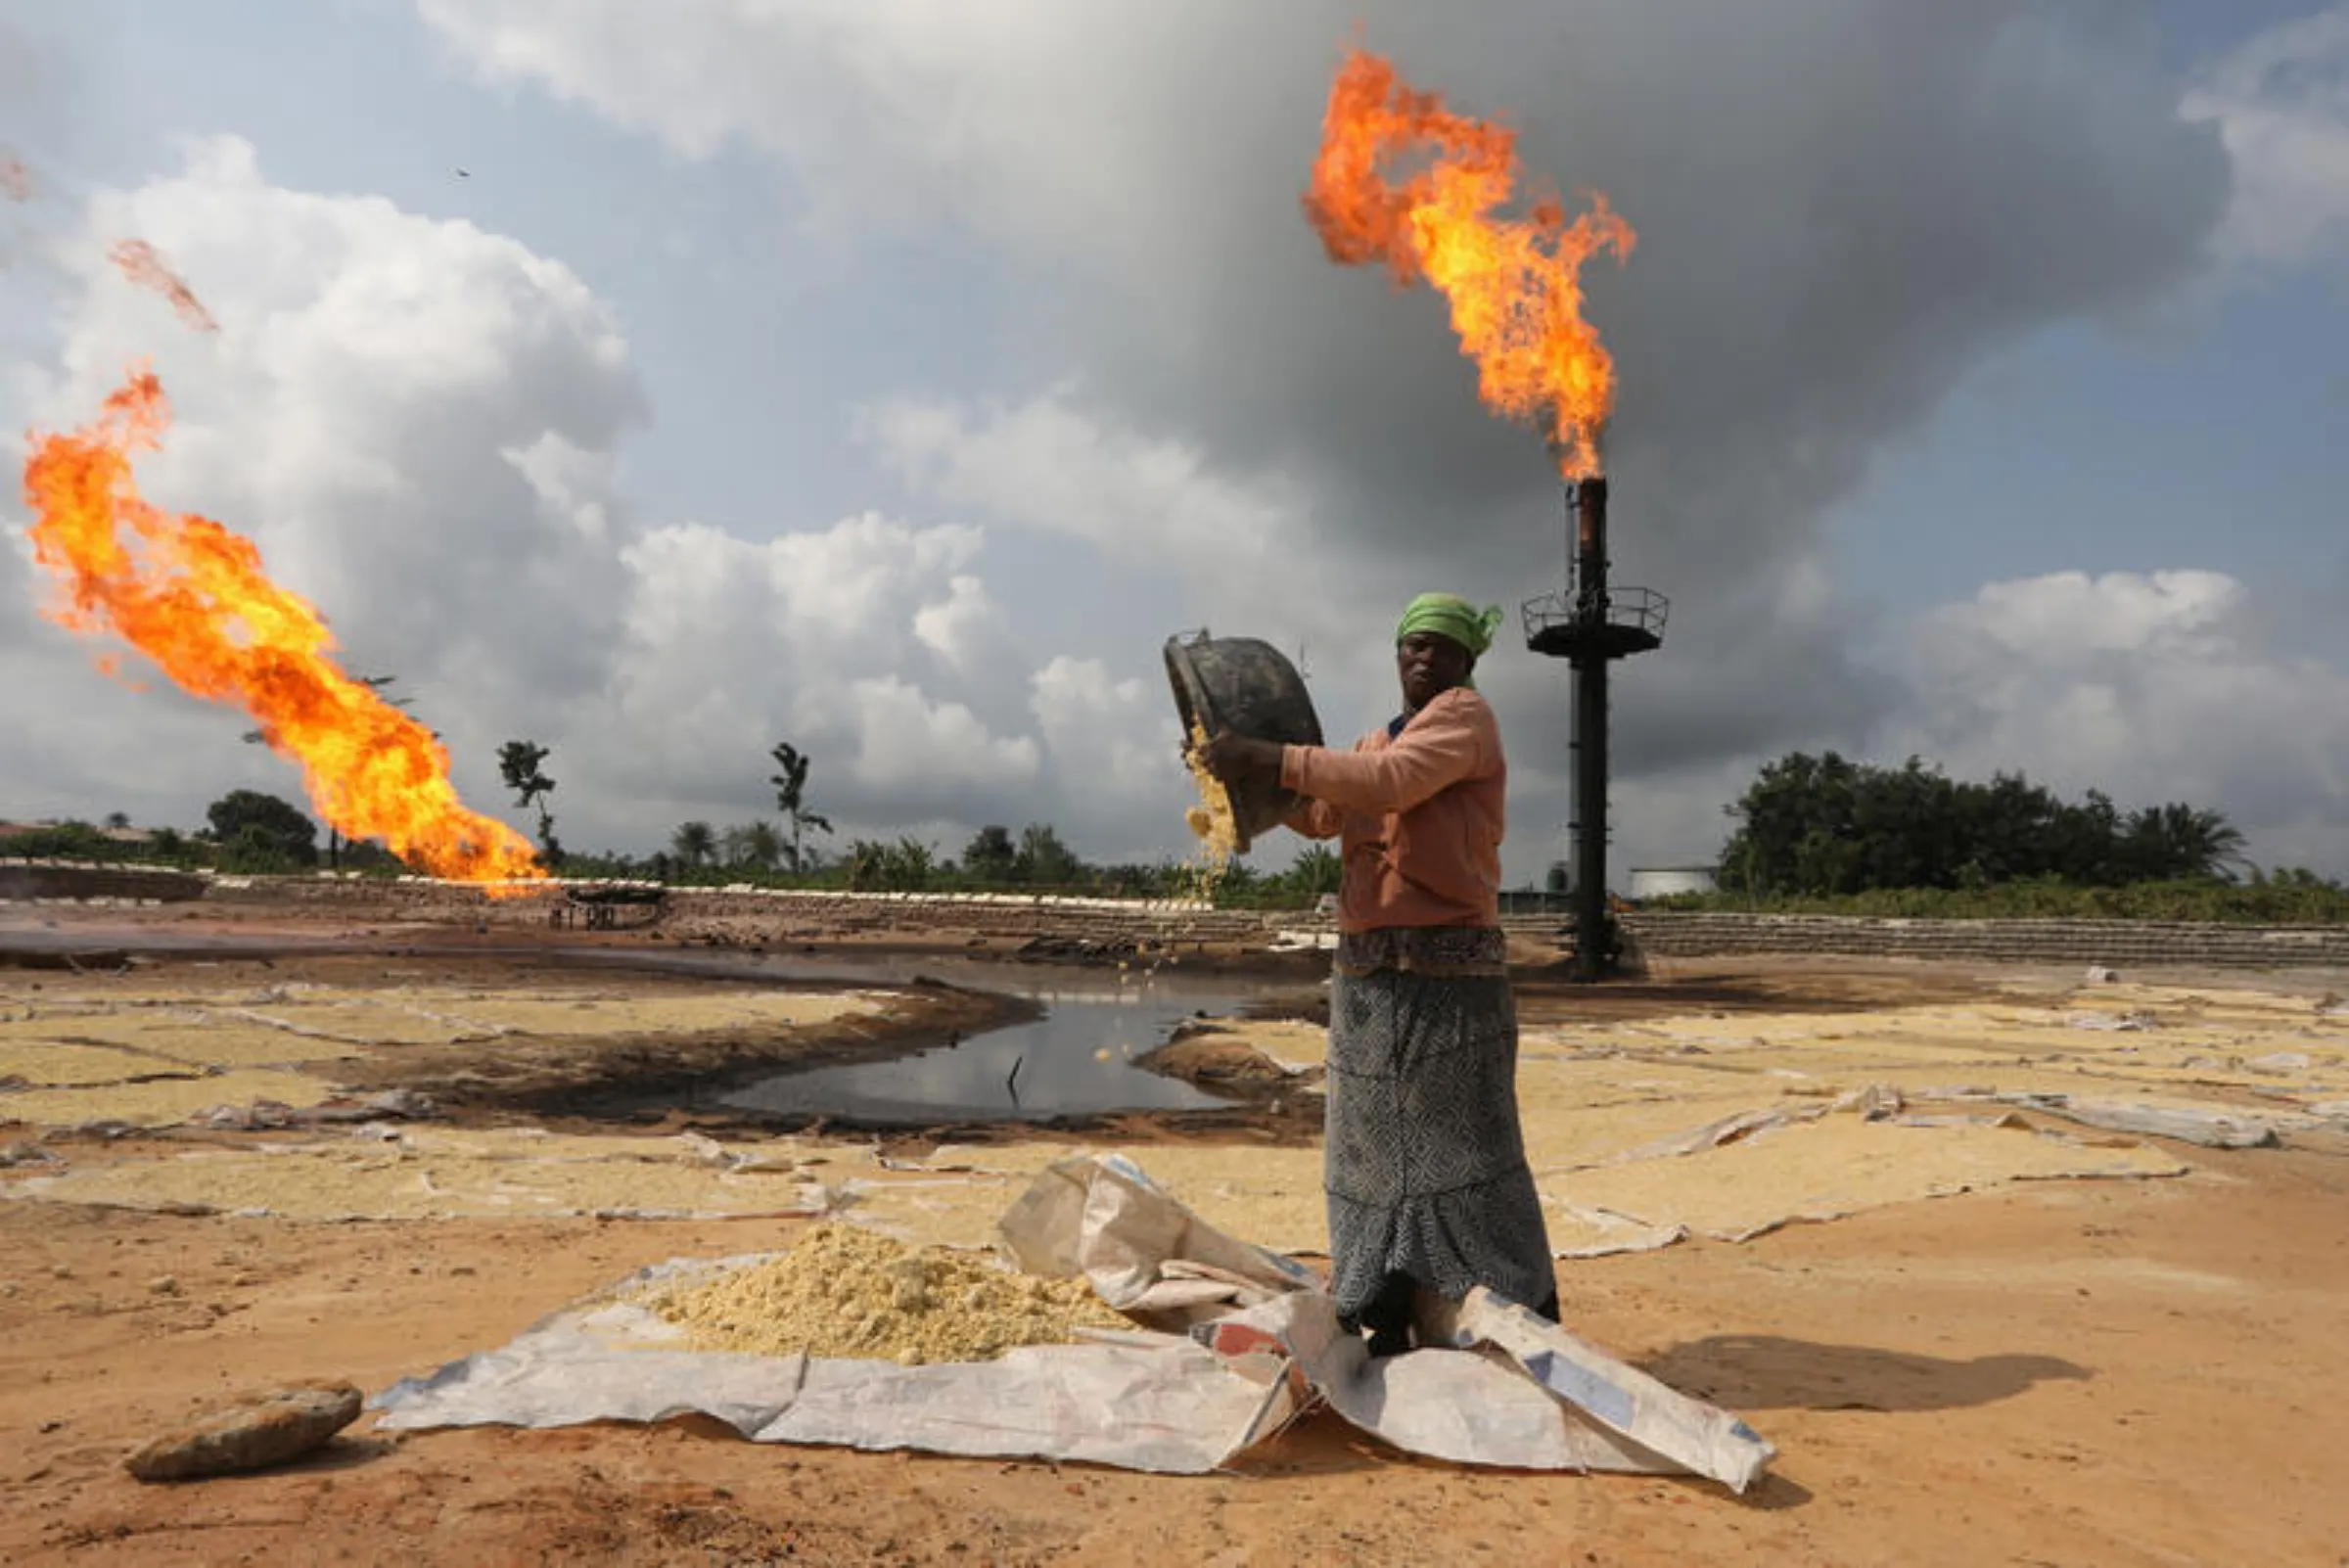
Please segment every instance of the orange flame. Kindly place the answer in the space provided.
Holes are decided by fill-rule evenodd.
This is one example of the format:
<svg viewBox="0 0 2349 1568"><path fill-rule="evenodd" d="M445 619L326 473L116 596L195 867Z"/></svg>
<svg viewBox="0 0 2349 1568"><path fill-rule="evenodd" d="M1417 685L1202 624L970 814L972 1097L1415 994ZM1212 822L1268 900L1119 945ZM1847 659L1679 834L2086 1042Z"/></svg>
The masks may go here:
<svg viewBox="0 0 2349 1568"><path fill-rule="evenodd" d="M29 200L35 190L30 170L17 158L0 150L0 195L14 202L22 203Z"/></svg>
<svg viewBox="0 0 2349 1568"><path fill-rule="evenodd" d="M25 497L37 520L28 531L36 557L68 592L49 618L82 633L112 630L153 659L179 687L202 699L240 706L255 719L273 750L299 762L313 808L351 841L379 840L403 860L444 877L478 881L542 878L529 841L507 825L466 809L449 780L449 757L428 729L347 675L332 658L333 637L314 607L267 578L256 545L212 520L157 509L139 496L131 471L131 452L157 449L170 413L158 378L141 370L108 398L99 423L73 434L36 437L24 473Z"/></svg>
<svg viewBox="0 0 2349 1568"><path fill-rule="evenodd" d="M1496 412L1542 427L1566 478L1592 476L1601 471L1600 438L1614 403L1612 359L1582 313L1581 264L1601 249L1628 257L1636 236L1595 192L1589 209L1569 222L1559 201L1540 199L1523 218L1498 215L1515 193L1519 173L1514 130L1446 111L1440 96L1411 90L1385 59L1357 48L1344 61L1331 87L1319 151L1303 206L1333 261L1349 266L1383 261L1400 287L1426 280L1447 297L1461 350L1479 366L1481 399ZM1408 156L1427 160L1417 172L1399 177L1393 166Z"/></svg>
<svg viewBox="0 0 2349 1568"><path fill-rule="evenodd" d="M111 258L131 283L154 290L168 300L184 323L197 330L209 333L218 331L217 322L181 278L174 274L149 243L136 239L118 242L110 253Z"/></svg>

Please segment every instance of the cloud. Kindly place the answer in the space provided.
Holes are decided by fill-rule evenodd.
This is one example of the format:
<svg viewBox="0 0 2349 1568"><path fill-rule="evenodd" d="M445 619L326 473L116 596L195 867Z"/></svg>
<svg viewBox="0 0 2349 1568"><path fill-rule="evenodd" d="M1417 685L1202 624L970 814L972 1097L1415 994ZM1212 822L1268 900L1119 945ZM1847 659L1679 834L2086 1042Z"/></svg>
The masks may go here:
<svg viewBox="0 0 2349 1568"><path fill-rule="evenodd" d="M920 528L869 514L755 543L707 525L671 525L652 530L624 553L632 578L625 642L608 697L609 721L627 732L660 740L605 759L608 784L648 807L757 811L768 801L763 756L777 739L789 739L816 760L809 792L818 808L870 828L959 816L957 809L1029 791L1037 783L1037 748L1032 736L993 734L968 703L941 698L910 678L940 640L974 639L984 627L985 585L962 570L981 545L978 530L951 526ZM935 673L950 684L954 661L941 654Z"/></svg>
<svg viewBox="0 0 2349 1568"><path fill-rule="evenodd" d="M1974 596L1879 628L1886 716L1809 743L1889 762L1914 754L1968 779L2018 771L2070 797L2097 788L2127 807L2178 801L2221 809L2249 836L2252 857L2269 866L2308 865L2336 875L2349 870L2341 850L2349 824L2349 675L2339 665L2294 652L2277 634L2276 605L2231 575L2201 569L2096 575L2069 572L1985 584ZM1614 792L1618 842L1633 847L1618 865L1703 859L1717 851L1732 825L1721 809L1751 782L1754 758L1681 764Z"/></svg>
<svg viewBox="0 0 2349 1568"><path fill-rule="evenodd" d="M2233 161L2234 188L2221 240L2226 253L2237 261L2291 266L2349 255L2349 6L2336 6L2253 35L2219 60L2184 101L2187 117L2215 124Z"/></svg>
<svg viewBox="0 0 2349 1568"><path fill-rule="evenodd" d="M70 283L53 372L33 384L25 417L78 422L134 354L155 354L183 415L149 488L255 535L277 573L326 606L359 669L397 673L484 790L497 741L524 733L555 745L568 842L647 845L686 815L729 820L771 809L765 749L787 737L815 756L814 802L855 832L1053 819L1089 854L1180 849L1183 793L1156 644L1173 627L1265 635L1303 659L1333 740L1384 721L1394 701L1385 646L1400 604L1430 586L1508 605L1561 585L1565 519L1538 441L1483 413L1437 300L1330 266L1296 207L1352 5L1130 7L875 0L848 8L723 0L662 12L617 0L418 0L417 10L464 69L638 129L686 157L771 159L809 235L885 268L906 236L953 247L976 336L1017 345L994 382L941 346L938 380L866 400L851 427L873 483L872 510L679 517L627 490L624 456L651 415L621 320L576 273L512 239L364 199L280 189L239 141L194 143L185 169L95 199L53 253ZM1911 628L1878 623L1846 597L1823 520L1964 380L2050 325L2131 312L2204 267L2214 237L2296 254L2273 211L2320 204L2323 162L2246 154L2261 105L2320 127L2337 103L2334 35L2287 29L2216 69L2188 100L2117 9L1793 0L1763 9L1679 0L1495 1L1471 30L1396 0L1375 0L1364 32L1419 84L1523 126L1528 164L1563 185L1604 188L1642 236L1632 262L1588 279L1625 386L1611 446L1618 577L1673 596L1667 647L1623 669L1616 706L1620 857L1687 859L1718 841L1718 807L1757 758L1797 745L1916 744L2127 787L2186 764L2247 822L2330 822L2331 742L2294 740L2279 715L2335 693L2332 673L2265 645L2237 585L2188 576L2007 585ZM12 784L78 802L134 784L174 811L272 768L223 715L97 680L62 633L0 618L0 641L32 671L0 705L42 761ZM1566 673L1508 640L1479 674L1509 726L1514 876L1538 871L1565 815ZM223 325L201 340L104 264L105 244L131 234L157 244ZM2169 747L2159 720L2171 701L2298 760L2268 784ZM31 594L22 560L0 551L0 592ZM154 755L189 756L184 781L157 779Z"/></svg>
<svg viewBox="0 0 2349 1568"><path fill-rule="evenodd" d="M931 701L920 689L898 677L886 675L855 680L848 690L861 723L852 771L855 780L871 789L892 794L935 784L943 778L953 781L955 792L937 803L949 811L967 790L1032 784L1037 775L1037 749L1029 737L995 737L960 703Z"/></svg>
<svg viewBox="0 0 2349 1568"><path fill-rule="evenodd" d="M132 190L101 190L44 240L63 299L51 370L21 382L13 424L56 431L85 423L131 364L147 359L160 371L177 416L161 452L141 462L140 484L156 503L218 518L259 543L273 576L322 606L353 673L392 674L453 742L493 745L475 720L558 703L598 686L621 576L613 554L538 505L539 489L556 479L591 487L594 476L552 455L605 452L642 418L642 400L614 319L575 274L505 238L402 212L381 200L316 196L267 184L250 144L224 136L186 143L183 167ZM180 697L134 655L122 665L144 693L94 673L90 646L24 616L25 677L10 682L10 728L27 742L12 792L66 810L93 797L187 819L216 786L291 783L286 766L238 742L239 718ZM152 243L222 325L218 335L192 334L161 299L128 284L106 255L124 237ZM21 567L9 603L25 608L47 589ZM536 482L508 456L537 453Z"/></svg>
<svg viewBox="0 0 2349 1568"><path fill-rule="evenodd" d="M1337 680L1324 715L1350 734L1385 704L1382 647L1394 606L1431 584L1508 604L1560 584L1564 528L1555 481L1535 438L1483 413L1439 301L1329 264L1298 208L1331 71L1360 6L1316 0L1270 8L1221 0L1148 12L1056 0L979 8L933 0L820 7L728 0L659 15L620 0L419 0L418 11L465 68L490 83L531 86L699 158L745 149L788 167L809 227L848 248L947 226L1007 285L989 307L1048 379L954 399L915 388L867 411L870 449L919 494L1153 573L1119 593L1184 622L1305 641ZM2180 88L2134 21L2113 9L1819 0L1732 8L1701 0L1590 0L1570 10L1500 0L1465 28L1395 0L1373 0L1363 32L1418 84L1521 126L1527 165L1561 186L1602 188L1641 235L1630 263L1589 272L1592 306L1624 380L1610 449L1619 576L1673 596L1671 640L1622 680L1617 754L1626 792L1701 776L1784 746L1865 735L1888 719L1901 689L1855 652L1877 629L1843 597L1822 522L1955 386L2052 323L2127 315L2203 268L2230 188L2220 127L2181 117ZM1532 842L1561 817L1565 715L1561 671L1504 648L1488 677L1525 763L1517 819ZM1122 678L1150 673L1148 648L1095 639L1075 646Z"/></svg>
<svg viewBox="0 0 2349 1568"><path fill-rule="evenodd" d="M1001 614L981 577L959 574L950 579L945 598L923 604L915 613L912 624L916 638L960 675L976 673L981 657L1001 630Z"/></svg>
<svg viewBox="0 0 2349 1568"><path fill-rule="evenodd" d="M1106 855L1123 860L1148 859L1169 847L1169 831L1149 831L1160 823L1171 829L1191 801L1187 775L1177 762L1182 741L1165 684L1115 676L1103 661L1059 656L1037 670L1032 680L1031 708L1057 775L1069 781L1069 823Z"/></svg>
<svg viewBox="0 0 2349 1568"><path fill-rule="evenodd" d="M2349 671L2275 648L2263 633L2271 618L2246 585L2222 572L2169 571L2152 573L2064 574L1988 584L1971 600L1940 608L1921 620L1911 635L1909 675L1914 694L1904 720L1882 736L1884 755L1918 751L1967 777L2017 769L2070 794L2094 787L2136 806L2177 800L2221 808L2252 835L2255 856L2340 869L2340 836L2349 826Z"/></svg>
<svg viewBox="0 0 2349 1568"><path fill-rule="evenodd" d="M583 449L556 431L548 430L526 446L502 448L500 454L524 477L547 517L572 529L586 542L603 542L613 530L609 499L616 490L619 465L614 454Z"/></svg>
<svg viewBox="0 0 2349 1568"><path fill-rule="evenodd" d="M183 171L130 192L100 192L52 250L79 293L62 324L62 369L36 393L32 417L50 429L85 421L131 362L153 360L177 416L162 453L142 465L142 483L175 508L217 517L258 541L274 576L324 608L349 657L369 672L396 672L412 686L449 684L545 701L576 694L601 678L594 645L608 626L620 579L610 550L579 530L576 509L599 503L587 488L570 497L574 516L556 518L540 503L548 484L593 486L579 454L608 451L644 414L619 326L578 277L507 239L399 211L385 201L290 192L263 181L253 147L232 137L190 142ZM109 244L126 236L151 242L221 324L218 335L192 335L160 297L131 287L105 258Z"/></svg>
<svg viewBox="0 0 2349 1568"><path fill-rule="evenodd" d="M2109 654L2206 655L2225 649L2227 628L2240 620L2249 596L2241 582L2220 572L2188 571L2110 574L2097 578L2077 571L1986 585L1969 604L1925 617L1921 637L1930 651L1952 666L1988 644L2004 657L2047 655L2067 660Z"/></svg>
<svg viewBox="0 0 2349 1568"><path fill-rule="evenodd" d="M1060 387L1017 403L974 407L950 399L907 395L881 401L858 413L856 433L881 460L919 493L956 505L977 508L1028 527L1086 542L1119 564L1171 564L1195 573L1243 571L1263 564L1276 534L1303 525L1302 503L1272 481L1250 484L1221 476L1197 446L1107 424Z"/></svg>
<svg viewBox="0 0 2349 1568"><path fill-rule="evenodd" d="M648 409L613 311L574 272L508 238L400 210L381 199L320 196L269 184L249 145L220 137L189 144L183 168L129 190L100 192L49 245L68 291L51 371L33 381L23 418L47 430L81 424L135 358L155 360L179 418L139 478L157 503L215 517L258 542L272 575L323 607L354 673L391 673L457 757L459 783L479 807L503 807L490 762L501 740L527 734L552 746L568 841L646 848L684 817L770 813L768 747L788 737L816 759L816 800L849 829L1051 815L1059 800L1028 704L1032 671L983 574L984 530L969 525L923 526L868 512L748 537L709 523L650 520L622 489L622 453ZM296 788L288 766L240 742L241 717L179 696L133 655L117 682L96 672L90 644L24 613L43 593L14 528L0 550L0 589L20 611L0 619L13 679L0 689L0 721L17 737L5 810L92 813L120 807L151 820L193 821L227 787ZM128 287L104 256L121 235L152 242L221 323L218 335L191 335L159 299Z"/></svg>

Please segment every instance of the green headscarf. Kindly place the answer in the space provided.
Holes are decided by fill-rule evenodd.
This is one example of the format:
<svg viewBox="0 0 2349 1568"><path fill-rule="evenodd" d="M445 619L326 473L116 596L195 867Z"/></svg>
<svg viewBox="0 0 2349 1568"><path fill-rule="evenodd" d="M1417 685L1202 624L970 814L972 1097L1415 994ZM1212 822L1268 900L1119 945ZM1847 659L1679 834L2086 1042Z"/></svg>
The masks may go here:
<svg viewBox="0 0 2349 1568"><path fill-rule="evenodd" d="M1395 638L1399 643L1412 634L1425 631L1440 634L1461 645L1473 656L1481 657L1491 646L1504 616L1499 606L1492 606L1479 610L1460 596L1443 593L1426 593L1412 600L1400 621Z"/></svg>

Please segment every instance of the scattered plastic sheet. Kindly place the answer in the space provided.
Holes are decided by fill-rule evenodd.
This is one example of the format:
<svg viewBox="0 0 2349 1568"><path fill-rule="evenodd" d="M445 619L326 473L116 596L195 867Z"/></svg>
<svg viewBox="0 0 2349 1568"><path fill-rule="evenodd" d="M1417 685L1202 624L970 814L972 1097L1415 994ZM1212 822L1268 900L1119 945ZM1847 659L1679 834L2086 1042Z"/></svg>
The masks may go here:
<svg viewBox="0 0 2349 1568"><path fill-rule="evenodd" d="M907 1367L874 1361L716 1354L677 1349L677 1332L627 1298L655 1277L747 1266L754 1258L666 1264L548 1319L511 1343L395 1385L371 1401L388 1429L497 1424L541 1427L707 1413L755 1441L1082 1461L1171 1474L1221 1468L1317 1404L1406 1452L1460 1463L1529 1469L1698 1473L1742 1492L1762 1474L1774 1451L1735 1416L1678 1393L1525 1311L1479 1291L1459 1305L1430 1309L1422 1339L1442 1346L1374 1361L1337 1323L1334 1304L1301 1264L1208 1226L1128 1160L1072 1158L1041 1172L1001 1220L1003 1245L1030 1272L1085 1275L1108 1303L1149 1326L1074 1345L1023 1348L993 1361Z"/></svg>

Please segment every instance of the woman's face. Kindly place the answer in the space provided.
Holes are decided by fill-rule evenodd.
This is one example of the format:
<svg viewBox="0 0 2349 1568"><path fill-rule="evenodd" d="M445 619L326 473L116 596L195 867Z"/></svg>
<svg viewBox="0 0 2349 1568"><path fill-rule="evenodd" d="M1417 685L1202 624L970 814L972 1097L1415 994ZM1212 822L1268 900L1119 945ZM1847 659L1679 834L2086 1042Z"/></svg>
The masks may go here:
<svg viewBox="0 0 2349 1568"><path fill-rule="evenodd" d="M1440 695L1463 684L1473 670L1474 659L1461 644L1439 633L1421 631L1403 638L1398 645L1398 668L1405 711L1415 712Z"/></svg>

